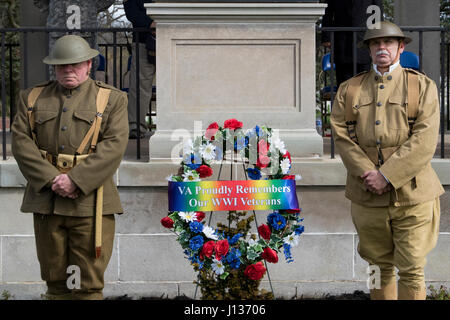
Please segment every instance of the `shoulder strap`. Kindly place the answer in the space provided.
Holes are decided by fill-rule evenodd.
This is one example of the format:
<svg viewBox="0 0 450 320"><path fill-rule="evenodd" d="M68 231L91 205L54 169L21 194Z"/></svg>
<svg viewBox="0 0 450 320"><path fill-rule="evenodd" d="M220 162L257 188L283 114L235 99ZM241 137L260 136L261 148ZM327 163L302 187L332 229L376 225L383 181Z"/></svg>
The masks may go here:
<svg viewBox="0 0 450 320"><path fill-rule="evenodd" d="M353 77L348 80L348 85L345 99L345 118L347 127L347 131L351 140L357 144L358 144L358 140L356 134L356 116L353 111L354 100L361 87L361 84L367 72L363 72Z"/></svg>
<svg viewBox="0 0 450 320"><path fill-rule="evenodd" d="M408 122L413 122L416 120L418 111L419 101L419 82L418 75L417 73L408 71L408 79L407 77L408 85L408 104L407 108L408 116Z"/></svg>
<svg viewBox="0 0 450 320"><path fill-rule="evenodd" d="M97 112L96 117L91 127L85 136L82 142L76 152L78 154L82 154L90 138L92 137L91 145L89 151L90 154L94 150L95 150L101 125L103 113L106 108L109 98L112 89L108 89L100 87L97 96L96 100Z"/></svg>
<svg viewBox="0 0 450 320"><path fill-rule="evenodd" d="M45 87L46 86L37 86L39 87L34 87L30 92L28 96L28 101L27 115L33 140L37 145L37 140L35 130L35 123L33 111L34 105L36 103L37 99Z"/></svg>
<svg viewBox="0 0 450 320"><path fill-rule="evenodd" d="M366 72L357 75L353 77L348 80L348 86L346 94L345 109L345 118L346 122L352 123L356 121L356 117L353 111L354 99L358 92L359 92L361 84L365 76Z"/></svg>

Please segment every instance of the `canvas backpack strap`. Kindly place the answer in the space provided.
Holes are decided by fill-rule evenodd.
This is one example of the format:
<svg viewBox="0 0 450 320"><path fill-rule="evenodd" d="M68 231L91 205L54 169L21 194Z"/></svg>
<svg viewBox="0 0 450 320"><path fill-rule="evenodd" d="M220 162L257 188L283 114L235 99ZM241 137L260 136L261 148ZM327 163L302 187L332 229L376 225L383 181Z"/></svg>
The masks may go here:
<svg viewBox="0 0 450 320"><path fill-rule="evenodd" d="M412 71L408 71L407 75L408 87L408 103L407 108L408 118L408 122L410 130L409 134L411 135L413 126L417 118L419 103L419 92L420 94L419 85L419 81L418 74Z"/></svg>
<svg viewBox="0 0 450 320"><path fill-rule="evenodd" d="M92 136L92 138L89 153L95 150L98 139L99 133L101 127L102 117L107 105L111 91L112 90L100 87L97 95L96 102L97 110L96 117L93 123L76 152L78 154L82 154L88 143Z"/></svg>
<svg viewBox="0 0 450 320"><path fill-rule="evenodd" d="M27 114L28 119L32 136L33 139L36 144L38 144L37 141L35 130L35 121L33 112L34 106L39 96L45 87L46 86L37 86L39 87L34 87L30 92L28 96L27 103L28 103Z"/></svg>
<svg viewBox="0 0 450 320"><path fill-rule="evenodd" d="M357 75L353 77L348 80L348 85L346 94L345 107L345 119L349 136L354 142L358 144L356 133L356 126L357 122L355 113L353 112L354 100L360 89L362 81L365 77L366 72Z"/></svg>

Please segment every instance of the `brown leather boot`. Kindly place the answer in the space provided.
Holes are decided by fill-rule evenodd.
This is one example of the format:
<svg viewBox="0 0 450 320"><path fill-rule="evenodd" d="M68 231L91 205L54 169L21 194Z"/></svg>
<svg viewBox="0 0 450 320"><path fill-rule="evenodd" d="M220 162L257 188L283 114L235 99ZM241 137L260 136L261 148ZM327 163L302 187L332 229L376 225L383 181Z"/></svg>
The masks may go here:
<svg viewBox="0 0 450 320"><path fill-rule="evenodd" d="M398 299L401 300L426 300L426 288L424 287L417 289L410 287L406 286L399 282L398 287Z"/></svg>
<svg viewBox="0 0 450 320"><path fill-rule="evenodd" d="M397 300L397 285L396 281L393 281L389 283L383 286L382 285L380 289L371 289L370 292L370 296L371 300Z"/></svg>

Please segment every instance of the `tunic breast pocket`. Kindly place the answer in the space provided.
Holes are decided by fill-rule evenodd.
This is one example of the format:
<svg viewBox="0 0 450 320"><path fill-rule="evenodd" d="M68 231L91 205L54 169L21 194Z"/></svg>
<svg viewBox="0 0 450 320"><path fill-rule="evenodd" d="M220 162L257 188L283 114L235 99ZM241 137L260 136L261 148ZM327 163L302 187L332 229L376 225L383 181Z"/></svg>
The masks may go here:
<svg viewBox="0 0 450 320"><path fill-rule="evenodd" d="M34 114L35 124L35 130L38 143L40 148L47 150L52 147L55 143L54 138L55 131L57 126L58 117L58 112L50 110L36 110Z"/></svg>
<svg viewBox="0 0 450 320"><path fill-rule="evenodd" d="M73 112L73 117L71 125L70 135L69 139L71 147L77 149L85 136L94 122L95 117L97 112L89 110L77 110Z"/></svg>
<svg viewBox="0 0 450 320"><path fill-rule="evenodd" d="M392 96L388 98L388 103L386 107L386 117L387 125L389 129L400 130L409 130L406 107L404 102L402 96Z"/></svg>
<svg viewBox="0 0 450 320"><path fill-rule="evenodd" d="M361 137L365 134L362 134L367 131L367 129L372 127L373 117L371 110L372 110L371 106L373 103L373 97L369 96L361 96L358 100L357 104L353 106L353 112L357 112L357 123L356 128L357 136Z"/></svg>

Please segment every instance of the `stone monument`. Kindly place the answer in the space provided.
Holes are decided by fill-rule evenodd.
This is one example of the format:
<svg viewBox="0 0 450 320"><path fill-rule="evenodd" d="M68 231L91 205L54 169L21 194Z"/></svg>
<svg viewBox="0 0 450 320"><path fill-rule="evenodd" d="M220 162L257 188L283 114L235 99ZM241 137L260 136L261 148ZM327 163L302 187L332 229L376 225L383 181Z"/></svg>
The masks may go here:
<svg viewBox="0 0 450 320"><path fill-rule="evenodd" d="M195 130L204 130L212 121L222 124L225 119L235 118L243 122L246 129L259 124L266 124L270 127L279 129L279 137L284 141L294 157L315 157L323 155L322 138L315 129L316 90L315 85L315 23L324 12L326 5L311 1L158 1L146 4L147 14L157 22L157 63L156 70L157 102L157 130L150 140L150 162L158 160L168 160L175 154L174 149L181 145L182 136L193 136Z"/></svg>

